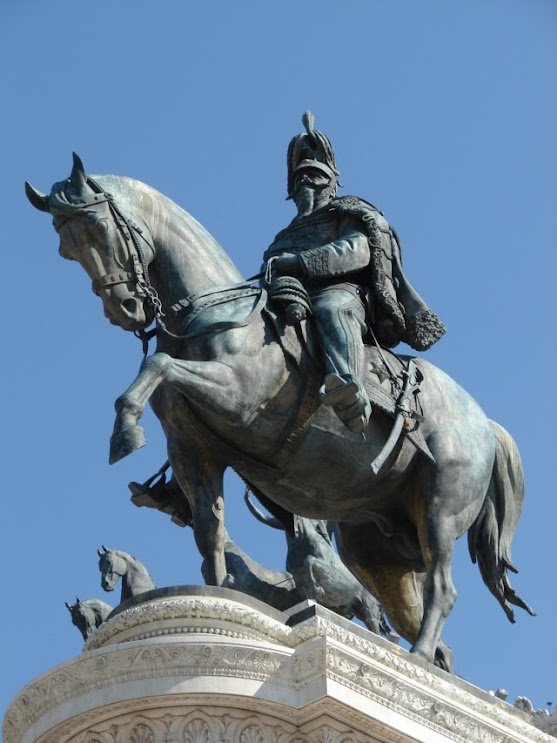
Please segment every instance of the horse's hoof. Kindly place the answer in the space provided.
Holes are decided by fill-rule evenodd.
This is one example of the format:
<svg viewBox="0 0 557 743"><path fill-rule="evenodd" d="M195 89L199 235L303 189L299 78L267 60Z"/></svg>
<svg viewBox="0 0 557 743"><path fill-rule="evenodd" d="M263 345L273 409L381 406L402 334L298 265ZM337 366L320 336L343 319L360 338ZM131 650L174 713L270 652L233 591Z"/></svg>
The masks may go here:
<svg viewBox="0 0 557 743"><path fill-rule="evenodd" d="M133 426L133 427L122 430L112 436L110 443L110 449L109 464L113 464L127 456L136 450L145 446L146 442L144 430L139 426Z"/></svg>

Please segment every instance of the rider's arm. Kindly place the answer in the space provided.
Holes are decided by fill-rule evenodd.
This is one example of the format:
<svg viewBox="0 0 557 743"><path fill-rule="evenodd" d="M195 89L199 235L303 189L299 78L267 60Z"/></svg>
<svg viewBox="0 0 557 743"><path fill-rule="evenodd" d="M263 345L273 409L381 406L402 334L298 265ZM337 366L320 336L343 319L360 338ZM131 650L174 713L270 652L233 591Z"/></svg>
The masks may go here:
<svg viewBox="0 0 557 743"><path fill-rule="evenodd" d="M370 261L369 239L362 232L360 227L354 224L353 220L345 220L341 227L339 237L335 240L321 247L305 250L297 255L302 265L305 276L310 279L330 278L350 274L361 270L367 267Z"/></svg>

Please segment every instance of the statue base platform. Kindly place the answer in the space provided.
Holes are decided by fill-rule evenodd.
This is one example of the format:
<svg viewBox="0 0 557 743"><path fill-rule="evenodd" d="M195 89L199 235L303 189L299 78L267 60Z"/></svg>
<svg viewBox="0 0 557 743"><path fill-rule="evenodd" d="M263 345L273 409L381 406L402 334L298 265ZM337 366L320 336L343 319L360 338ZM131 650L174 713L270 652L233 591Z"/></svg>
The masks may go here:
<svg viewBox="0 0 557 743"><path fill-rule="evenodd" d="M86 644L81 655L50 670L24 688L9 707L4 722L4 743L303 743L441 742L452 741L494 743L555 741L532 725L529 715L417 658L390 642L308 601L283 613L241 593L221 588L185 586L151 591L118 607Z"/></svg>

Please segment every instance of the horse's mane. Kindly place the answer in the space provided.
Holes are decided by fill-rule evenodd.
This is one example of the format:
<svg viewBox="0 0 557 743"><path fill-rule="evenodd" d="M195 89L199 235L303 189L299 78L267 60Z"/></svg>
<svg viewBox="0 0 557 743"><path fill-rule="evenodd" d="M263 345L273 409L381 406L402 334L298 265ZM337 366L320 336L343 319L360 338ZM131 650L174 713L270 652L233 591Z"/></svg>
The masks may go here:
<svg viewBox="0 0 557 743"><path fill-rule="evenodd" d="M114 554L127 562L132 561L141 569L142 569L147 577L154 583L146 566L140 560L129 553L115 549L111 549L109 553L104 554Z"/></svg>
<svg viewBox="0 0 557 743"><path fill-rule="evenodd" d="M168 197L149 185L129 177L114 175L94 175L90 176L105 192L111 193L125 215L136 221L145 222L148 214L152 222L151 227L156 230L161 221L165 220L168 226L174 226L177 232L191 236L202 245L208 253L207 258L209 263L220 266L228 275L225 280L240 281L242 277L227 254L209 232L192 216ZM68 188L72 185L68 179L54 184L48 199L49 212L54 216L72 216L83 211L83 205L77 196L68 195Z"/></svg>
<svg viewBox="0 0 557 743"><path fill-rule="evenodd" d="M111 606L99 599L88 599L80 602L81 604L90 609L94 612L104 612L108 611L109 614L112 610Z"/></svg>

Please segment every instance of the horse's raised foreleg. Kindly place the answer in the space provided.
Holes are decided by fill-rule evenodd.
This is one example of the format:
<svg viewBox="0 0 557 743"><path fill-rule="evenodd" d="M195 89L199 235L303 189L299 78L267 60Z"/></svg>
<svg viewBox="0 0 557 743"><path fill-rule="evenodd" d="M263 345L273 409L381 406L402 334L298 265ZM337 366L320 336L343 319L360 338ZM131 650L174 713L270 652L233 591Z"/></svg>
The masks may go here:
<svg viewBox="0 0 557 743"><path fill-rule="evenodd" d="M116 400L115 406L117 414L110 449L110 464L115 462L146 444L144 434L138 423L150 398L159 385L164 383L175 387L189 399L225 416L236 417L243 415L238 404L238 395L233 393L236 379L233 369L225 363L214 361L201 361L177 360L164 353L158 352L145 359L136 378L130 387Z"/></svg>

